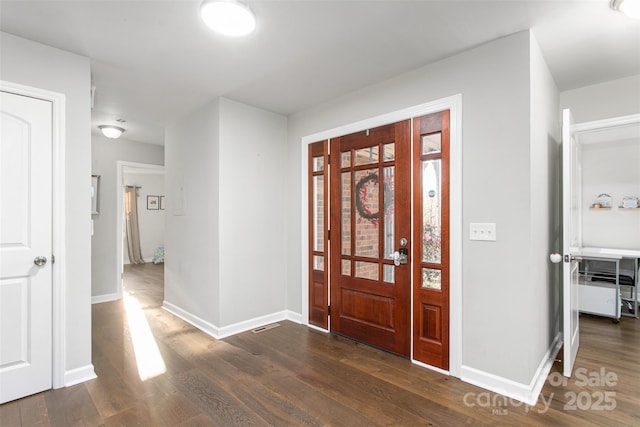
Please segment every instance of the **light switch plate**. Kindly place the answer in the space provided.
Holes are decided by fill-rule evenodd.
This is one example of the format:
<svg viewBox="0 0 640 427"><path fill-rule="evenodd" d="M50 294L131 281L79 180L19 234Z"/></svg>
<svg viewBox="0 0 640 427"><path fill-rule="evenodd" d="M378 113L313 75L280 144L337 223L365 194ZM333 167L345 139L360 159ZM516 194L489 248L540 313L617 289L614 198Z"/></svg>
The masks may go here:
<svg viewBox="0 0 640 427"><path fill-rule="evenodd" d="M483 241L496 241L496 223L470 223L470 240Z"/></svg>

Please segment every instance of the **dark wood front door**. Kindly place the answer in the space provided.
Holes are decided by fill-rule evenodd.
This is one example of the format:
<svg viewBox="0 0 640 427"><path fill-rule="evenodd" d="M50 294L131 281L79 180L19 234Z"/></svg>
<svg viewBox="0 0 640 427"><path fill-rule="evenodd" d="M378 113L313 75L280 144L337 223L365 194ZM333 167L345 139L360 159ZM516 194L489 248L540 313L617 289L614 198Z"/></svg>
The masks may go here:
<svg viewBox="0 0 640 427"><path fill-rule="evenodd" d="M411 247L411 128L410 121L406 120L377 128L331 139L330 229L331 331L407 357L410 355ZM409 255L408 264L394 265L394 252L407 248Z"/></svg>

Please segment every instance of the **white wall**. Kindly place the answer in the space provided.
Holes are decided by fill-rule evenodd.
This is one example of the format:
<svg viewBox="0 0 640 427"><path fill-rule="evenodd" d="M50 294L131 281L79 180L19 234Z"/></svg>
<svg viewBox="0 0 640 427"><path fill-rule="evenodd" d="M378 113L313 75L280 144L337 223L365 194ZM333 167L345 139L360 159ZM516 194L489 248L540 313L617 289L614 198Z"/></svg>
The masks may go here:
<svg viewBox="0 0 640 427"><path fill-rule="evenodd" d="M559 103L559 92L536 40L531 37L531 81L530 90L531 104L530 185L531 219L530 225L531 245L522 263L523 273L532 279L530 285L520 298L527 303L521 308L528 312L528 321L525 323L530 347L528 363L529 375L533 376L539 364L561 330L562 312L561 289L561 264L551 264L548 254L562 251L561 210L560 196L561 184L561 133Z"/></svg>
<svg viewBox="0 0 640 427"><path fill-rule="evenodd" d="M66 249L64 295L65 340L62 344L64 349L66 376L89 376L94 373L91 364L91 285L90 196L91 175L90 114L90 63L88 58L76 55L4 33L0 33L0 76L2 80L60 93L66 95L65 156L65 199L64 204L66 229L63 237Z"/></svg>
<svg viewBox="0 0 640 427"><path fill-rule="evenodd" d="M284 246L285 214L284 202L285 197L286 117L222 98L211 103L166 131L167 162L166 167L167 203L166 220L165 307L213 334L223 334L223 328L286 310L286 299ZM179 186L183 188L185 209L179 213L175 213L175 202L179 197Z"/></svg>
<svg viewBox="0 0 640 427"><path fill-rule="evenodd" d="M640 250L640 210L625 210L619 208L624 196L640 197L640 138L632 139L613 140L600 143L584 144L582 148L582 219L583 247L597 247ZM590 205L595 202L598 195L604 193L613 196L613 206L612 210L596 209L589 209Z"/></svg>
<svg viewBox="0 0 640 427"><path fill-rule="evenodd" d="M285 256L284 235L286 230L284 202L285 197L286 117L222 98L220 102L220 183L220 294L221 316L219 326L225 326L281 311L286 308Z"/></svg>
<svg viewBox="0 0 640 427"><path fill-rule="evenodd" d="M533 309L539 311L535 318L551 316L548 302L539 307L528 307L527 297L534 295L533 287L548 288L546 275L533 277L526 274L531 255L537 267L548 254L548 225L542 224L543 229L534 231L544 235L539 242L534 236L532 216L538 212L532 208L534 193L546 205L550 204L544 182L535 183L536 190L532 192L532 174L537 165L531 160L530 83L530 32L522 32L495 41L439 62L347 95L289 118L289 163L287 197L287 257L299 260L301 248L301 185L307 181L301 174L301 140L305 136L367 118L461 93L463 106L463 254L453 254L463 258L463 366L527 386L532 379L532 371L541 363L540 356L549 348L541 343L548 340L547 319L542 333L529 331ZM287 303L290 310L301 312L301 287L306 275L297 264L289 263ZM470 222L495 222L497 226L497 242L469 242L467 231ZM540 103L546 105L553 101L553 89L545 74L535 84L546 92ZM544 158L550 146L540 150L540 160L547 169L549 160ZM551 127L545 114L538 119ZM536 134L536 143L542 143ZM544 297L536 294L536 300Z"/></svg>
<svg viewBox="0 0 640 427"><path fill-rule="evenodd" d="M605 193L614 196L614 203L619 205L623 196L640 196L638 142L620 140L605 144L583 144L583 245L588 246L598 246L637 249L640 244L640 216L637 211L621 211L615 208L610 211L589 211L588 206L598 194ZM636 114L640 114L640 74L616 80L563 92L559 95L561 108L571 108L575 123L580 123Z"/></svg>
<svg viewBox="0 0 640 427"><path fill-rule="evenodd" d="M560 103L561 109L570 108L576 123L599 120L640 113L640 74L624 78L562 92L560 96Z"/></svg>
<svg viewBox="0 0 640 427"><path fill-rule="evenodd" d="M200 319L208 325L219 325L220 317L219 297L220 277L219 228L220 195L219 162L219 100L217 99L179 122L166 128L165 137L165 182L167 193L166 199L165 226L165 305L186 315Z"/></svg>
<svg viewBox="0 0 640 427"><path fill-rule="evenodd" d="M100 175L100 214L92 216L94 231L91 241L92 273L92 296L98 300L109 299L117 296L118 288L118 263L123 262L117 259L117 245L121 243L117 231L117 199L121 193L117 191L117 161L125 161L160 165L164 165L164 147L132 141L122 138L113 140L100 135L91 135L92 155L92 167L91 174Z"/></svg>
<svg viewBox="0 0 640 427"><path fill-rule="evenodd" d="M138 211L138 215L140 234L141 250L143 258L146 262L152 262L156 249L164 246L164 231L165 209L151 210L147 209L147 196L166 196L164 181L164 174L146 173L124 173L124 185L139 186ZM125 246L123 253L123 260L125 264L129 264L130 262Z"/></svg>

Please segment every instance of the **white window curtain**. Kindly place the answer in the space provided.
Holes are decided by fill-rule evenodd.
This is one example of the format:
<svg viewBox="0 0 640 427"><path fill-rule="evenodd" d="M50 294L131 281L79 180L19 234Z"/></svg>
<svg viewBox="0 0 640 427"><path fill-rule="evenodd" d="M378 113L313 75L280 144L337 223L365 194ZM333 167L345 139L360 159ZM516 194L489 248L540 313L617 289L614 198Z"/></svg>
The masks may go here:
<svg viewBox="0 0 640 427"><path fill-rule="evenodd" d="M141 251L140 236L138 217L138 193L139 187L131 186L125 186L125 212L126 234L127 246L129 259L131 264L145 264Z"/></svg>

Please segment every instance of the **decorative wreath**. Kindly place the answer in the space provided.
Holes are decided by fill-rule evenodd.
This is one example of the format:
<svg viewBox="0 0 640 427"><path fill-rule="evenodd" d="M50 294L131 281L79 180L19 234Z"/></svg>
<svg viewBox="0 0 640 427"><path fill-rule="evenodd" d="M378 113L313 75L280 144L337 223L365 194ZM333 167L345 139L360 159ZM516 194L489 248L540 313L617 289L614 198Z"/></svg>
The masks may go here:
<svg viewBox="0 0 640 427"><path fill-rule="evenodd" d="M362 218L369 220L377 220L379 216L379 212L373 212L366 206L367 190L366 185L370 182L374 184L378 184L379 178L376 173L372 173L359 180L355 187L355 205L358 212Z"/></svg>

